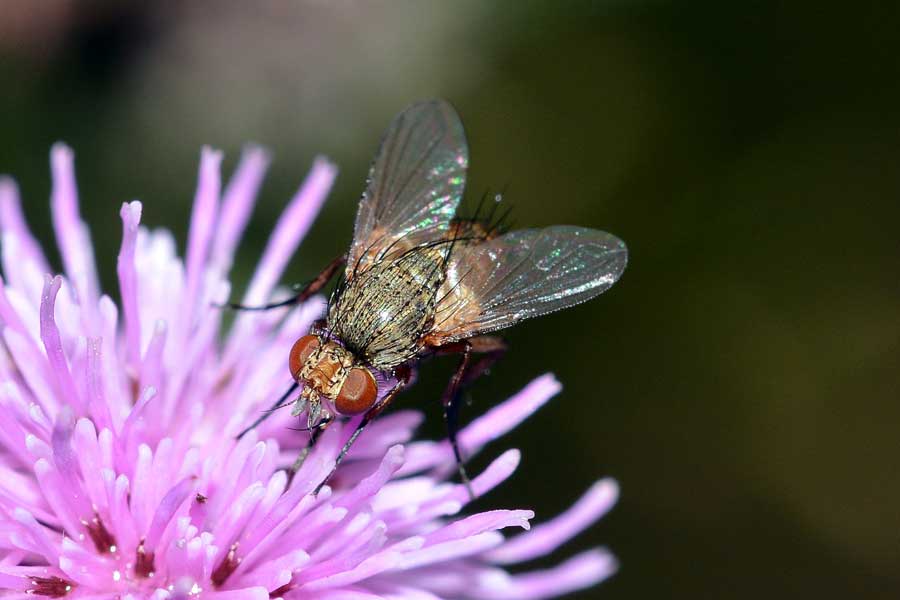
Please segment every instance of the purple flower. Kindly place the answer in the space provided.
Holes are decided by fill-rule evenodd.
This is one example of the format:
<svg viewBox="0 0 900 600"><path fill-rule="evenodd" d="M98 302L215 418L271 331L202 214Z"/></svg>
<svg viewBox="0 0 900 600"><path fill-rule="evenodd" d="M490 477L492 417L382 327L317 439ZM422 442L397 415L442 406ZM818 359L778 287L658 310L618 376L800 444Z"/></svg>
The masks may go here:
<svg viewBox="0 0 900 600"><path fill-rule="evenodd" d="M615 571L615 559L602 548L584 552L549 570L510 575L503 567L548 554L603 515L617 499L614 481L601 479L566 514L508 539L500 530L530 527L531 510L502 510L459 516L470 498L464 486L447 481L456 471L447 441L410 441L422 415L413 411L395 412L377 419L359 440L329 486L312 496L356 422L328 428L290 485L282 467L290 464L305 441L284 410L239 442L234 435L287 387L287 350L324 309L321 297L288 310L239 314L225 334L220 311L209 307L230 298L228 272L269 160L264 150L249 148L225 189L220 188L220 152L203 149L185 259L179 258L170 232L140 227L141 204L133 201L122 206L123 237L117 263L121 307L101 292L88 228L80 220L71 149L59 144L51 150L53 223L66 277L49 277L49 262L25 224L14 182L0 179L0 226L3 280L0 284L0 409L0 597L11 598L57 597L103 599L325 599L548 598L595 584ZM328 193L336 174L335 166L320 158L277 224L242 302L257 305L282 292L276 284ZM519 423L559 391L560 384L546 374L465 428L459 440L469 456ZM507 450L471 481L476 495L483 495L511 475L519 462L518 450Z"/></svg>

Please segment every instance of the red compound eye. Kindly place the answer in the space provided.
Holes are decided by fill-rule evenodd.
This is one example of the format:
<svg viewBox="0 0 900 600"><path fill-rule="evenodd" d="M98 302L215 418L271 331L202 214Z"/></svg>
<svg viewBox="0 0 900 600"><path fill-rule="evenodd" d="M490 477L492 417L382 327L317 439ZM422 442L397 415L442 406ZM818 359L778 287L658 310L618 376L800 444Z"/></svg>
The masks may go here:
<svg viewBox="0 0 900 600"><path fill-rule="evenodd" d="M377 398L378 387L374 377L369 370L363 367L353 367L349 372L335 401L335 407L342 415L353 415L362 413L368 410L374 405Z"/></svg>
<svg viewBox="0 0 900 600"><path fill-rule="evenodd" d="M289 358L289 367L293 378L297 380L303 367L310 356L320 345L320 341L318 337L314 335L305 335L296 341L291 350Z"/></svg>

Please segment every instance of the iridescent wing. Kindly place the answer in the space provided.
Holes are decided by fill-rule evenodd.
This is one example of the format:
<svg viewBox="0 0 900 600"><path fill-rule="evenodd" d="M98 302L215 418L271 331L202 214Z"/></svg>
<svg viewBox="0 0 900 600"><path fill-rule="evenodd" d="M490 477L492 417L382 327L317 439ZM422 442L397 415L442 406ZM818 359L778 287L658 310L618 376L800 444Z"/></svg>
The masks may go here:
<svg viewBox="0 0 900 600"><path fill-rule="evenodd" d="M434 326L426 338L428 345L437 346L508 327L522 320L556 311L589 300L611 287L621 275L627 263L627 249L622 241L607 232L571 226L555 226L547 228L515 231L484 242L454 248L448 262L447 277L439 293Z"/></svg>
<svg viewBox="0 0 900 600"><path fill-rule="evenodd" d="M390 254L399 253L424 242L441 238L448 229L464 191L468 152L463 127L454 109L445 101L435 100L412 105L396 117L388 129L370 169L366 187L359 205L352 244L348 256L347 279Z"/></svg>

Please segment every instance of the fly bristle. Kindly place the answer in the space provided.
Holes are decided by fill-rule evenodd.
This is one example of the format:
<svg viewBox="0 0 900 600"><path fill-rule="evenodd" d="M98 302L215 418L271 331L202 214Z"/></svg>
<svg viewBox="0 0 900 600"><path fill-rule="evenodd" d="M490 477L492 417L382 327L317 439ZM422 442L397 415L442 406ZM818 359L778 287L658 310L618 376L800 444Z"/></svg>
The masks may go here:
<svg viewBox="0 0 900 600"><path fill-rule="evenodd" d="M512 205L503 202L504 198L504 193L493 194L493 200L489 204L490 208L486 208L487 198L492 195L487 189L480 199L473 213L469 216L459 213L451 222L448 237L460 241L468 240L481 241L488 241L505 233L510 229L507 221L512 209Z"/></svg>

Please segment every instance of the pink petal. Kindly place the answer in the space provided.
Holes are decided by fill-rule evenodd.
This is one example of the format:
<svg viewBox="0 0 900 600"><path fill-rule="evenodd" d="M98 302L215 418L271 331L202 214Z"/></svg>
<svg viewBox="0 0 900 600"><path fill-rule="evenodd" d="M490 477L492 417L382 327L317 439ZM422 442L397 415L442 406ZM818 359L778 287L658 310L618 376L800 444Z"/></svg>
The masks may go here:
<svg viewBox="0 0 900 600"><path fill-rule="evenodd" d="M83 519L92 516L90 502L80 482L78 461L72 447L72 439L75 427L74 417L68 407L64 407L59 413L51 437L51 443L54 465L62 483L60 492L64 494L74 513Z"/></svg>
<svg viewBox="0 0 900 600"><path fill-rule="evenodd" d="M81 516L77 514L66 496L64 483L57 470L45 459L39 459L34 466L34 471L44 497L63 526L70 536L77 536L82 534L82 529L80 523Z"/></svg>
<svg viewBox="0 0 900 600"><path fill-rule="evenodd" d="M72 441L72 445L82 473L87 474L83 479L90 503L105 514L107 507L107 496L105 483L99 475L101 469L110 467L104 461L94 425L89 419L83 418L77 421Z"/></svg>
<svg viewBox="0 0 900 600"><path fill-rule="evenodd" d="M41 338L44 344L48 360L56 385L58 397L65 399L74 406L79 413L84 413L83 405L73 380L63 350L59 330L56 324L54 312L56 298L63 280L58 276L52 278L48 275L45 279L44 289L41 304Z"/></svg>
<svg viewBox="0 0 900 600"><path fill-rule="evenodd" d="M211 600L271 600L267 589L263 587L252 587L232 590L214 591L204 592L203 598Z"/></svg>
<svg viewBox="0 0 900 600"><path fill-rule="evenodd" d="M300 242L312 224L329 192L337 173L336 165L320 157L314 163L311 171L303 185L292 199L277 223L242 302L252 305L265 302Z"/></svg>
<svg viewBox="0 0 900 600"><path fill-rule="evenodd" d="M87 339L87 364L85 370L88 411L100 428L112 428L113 422L109 406L105 398L104 371L102 360L102 338L91 338Z"/></svg>
<svg viewBox="0 0 900 600"><path fill-rule="evenodd" d="M18 314L9 301L6 294L6 284L0 276L0 320L4 326L9 327L20 333L25 334L26 330Z"/></svg>
<svg viewBox="0 0 900 600"><path fill-rule="evenodd" d="M508 400L490 410L485 414L474 421L460 432L459 439L461 445L465 452L471 455L488 443L497 439L516 427L562 390L562 386L553 375L548 373L532 381L520 392Z"/></svg>
<svg viewBox="0 0 900 600"><path fill-rule="evenodd" d="M61 143L56 143L51 150L51 167L53 178L51 201L53 224L66 272L77 295L89 331L96 334L96 306L99 295L99 287L92 245L88 228L81 220L79 213L77 191L74 172L74 154L69 147Z"/></svg>
<svg viewBox="0 0 900 600"><path fill-rule="evenodd" d="M186 290L182 307L183 321L183 333L187 333L192 325L200 283L203 275L217 217L221 182L219 171L223 153L204 147L201 153L201 160L198 183L192 211L185 265Z"/></svg>
<svg viewBox="0 0 900 600"><path fill-rule="evenodd" d="M612 479L604 479L594 484L570 509L548 522L538 525L528 532L514 538L485 556L490 561L501 564L511 564L528 561L553 552L576 535L592 525L610 510L618 496L618 485Z"/></svg>
<svg viewBox="0 0 900 600"><path fill-rule="evenodd" d="M230 269L235 251L248 221L260 186L270 161L269 155L262 147L250 146L244 150L240 163L224 191L221 214L216 229L211 256L211 263L224 273Z"/></svg>
<svg viewBox="0 0 900 600"><path fill-rule="evenodd" d="M337 504L342 507L350 509L358 506L360 502L366 500L377 493L388 481L403 463L403 446L395 445L388 450L377 470L368 477L357 484L349 491L341 497Z"/></svg>
<svg viewBox="0 0 900 600"><path fill-rule="evenodd" d="M140 369L140 379L139 388L142 393L149 388L160 390L164 389L164 383L162 373L163 366L162 362L166 343L167 333L166 321L157 321L150 341L143 357Z"/></svg>
<svg viewBox="0 0 900 600"><path fill-rule="evenodd" d="M12 512L12 516L14 520L23 526L30 536L34 544L34 550L40 553L51 565L58 561L59 555L57 547L48 535L48 530L37 522L32 514L23 508L17 507Z"/></svg>
<svg viewBox="0 0 900 600"><path fill-rule="evenodd" d="M336 167L324 158L317 158L303 185L289 203L277 223L251 281L247 291L241 302L246 305L260 305L267 301L288 262L317 215L329 192L337 173ZM237 318L226 349L224 362L228 365L234 365L238 351L250 335L250 325L265 317L259 314L243 313Z"/></svg>
<svg viewBox="0 0 900 600"><path fill-rule="evenodd" d="M541 600L547 598L554 598L568 593L593 586L612 575L618 568L615 559L607 550L595 549L578 555L553 568L516 575L497 583L493 586L481 585L474 590L472 596L481 600L506 600L512 598L519 600Z"/></svg>
<svg viewBox="0 0 900 600"><path fill-rule="evenodd" d="M364 580L384 571L395 569L402 563L402 554L391 550L386 550L370 557L351 569L316 579L304 584L302 589L317 592L322 590L350 585ZM308 575L305 570L300 576Z"/></svg>
<svg viewBox="0 0 900 600"><path fill-rule="evenodd" d="M26 384L26 388L35 401L45 410L55 410L58 405L57 395L53 388L56 382L51 375L51 368L43 353L39 351L30 336L21 334L10 328L6 328L0 333L3 337L6 346L10 353Z"/></svg>
<svg viewBox="0 0 900 600"><path fill-rule="evenodd" d="M120 250L117 261L117 272L122 300L125 330L125 342L129 366L133 369L137 369L140 363L141 342L140 335L140 317L138 307L138 282L135 261L135 250L138 228L141 216L142 206L140 202L123 203L120 213L123 224L123 236Z"/></svg>
<svg viewBox="0 0 900 600"><path fill-rule="evenodd" d="M488 531L461 539L456 539L432 545L404 555L397 568L412 569L438 563L450 563L461 558L479 554L502 543L503 535L495 531Z"/></svg>
<svg viewBox="0 0 900 600"><path fill-rule="evenodd" d="M472 537L479 534L508 527L519 527L526 530L530 528L529 520L534 517L533 511L525 510L497 510L476 514L451 523L425 537L426 541L425 547L450 541Z"/></svg>
<svg viewBox="0 0 900 600"><path fill-rule="evenodd" d="M145 543L148 551L155 551L157 545L165 530L182 507L185 501L194 489L196 483L195 478L185 478L169 490L159 503L145 537Z"/></svg>
<svg viewBox="0 0 900 600"><path fill-rule="evenodd" d="M458 439L464 455L469 459L488 443L497 439L520 424L561 390L561 384L549 373L535 379L516 395L474 420L460 432ZM442 473L449 473L456 464L449 442L444 441L439 443L429 442L414 442L409 445L407 459L403 474L418 472L431 468L438 467Z"/></svg>
<svg viewBox="0 0 900 600"><path fill-rule="evenodd" d="M41 273L49 273L50 269L43 252L40 246L31 233L22 214L18 188L14 181L4 175L0 179L0 229L4 237L14 236L20 248L15 257L16 261L27 261L35 263ZM4 238L4 247L8 241Z"/></svg>

